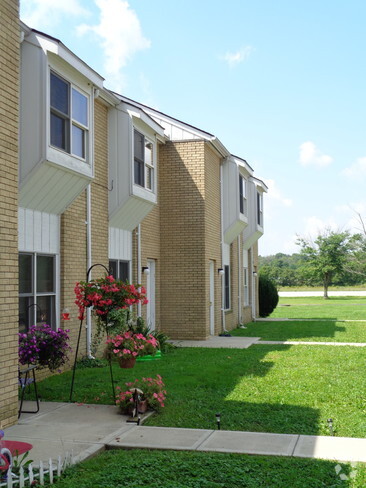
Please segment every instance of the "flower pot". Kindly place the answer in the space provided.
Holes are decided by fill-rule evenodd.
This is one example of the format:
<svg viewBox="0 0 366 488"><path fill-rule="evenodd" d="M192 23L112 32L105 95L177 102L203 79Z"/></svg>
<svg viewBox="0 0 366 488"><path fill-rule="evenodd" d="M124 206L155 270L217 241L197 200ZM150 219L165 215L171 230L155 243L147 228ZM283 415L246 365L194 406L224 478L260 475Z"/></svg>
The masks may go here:
<svg viewBox="0 0 366 488"><path fill-rule="evenodd" d="M148 404L147 400L141 400L138 404L138 413L142 413L141 414L146 412L148 408Z"/></svg>
<svg viewBox="0 0 366 488"><path fill-rule="evenodd" d="M136 358L135 357L131 357L129 358L119 358L119 364L121 368L132 368L134 367L136 362Z"/></svg>

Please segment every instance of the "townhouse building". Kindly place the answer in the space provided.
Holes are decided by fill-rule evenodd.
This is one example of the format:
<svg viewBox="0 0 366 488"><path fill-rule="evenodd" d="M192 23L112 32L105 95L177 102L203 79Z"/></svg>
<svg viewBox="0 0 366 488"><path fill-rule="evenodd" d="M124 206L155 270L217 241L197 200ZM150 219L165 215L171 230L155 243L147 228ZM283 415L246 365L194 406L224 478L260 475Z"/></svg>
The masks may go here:
<svg viewBox="0 0 366 488"><path fill-rule="evenodd" d="M0 417L4 427L17 421L17 333L37 323L46 322L52 326L70 329L71 346L75 349L79 327L74 294L75 283L86 278L87 270L96 263L105 267L93 267L91 277L103 276L108 267L116 277L146 286L149 303L134 312L144 317L150 328L162 330L173 339L207 339L210 335L225 334L238 325L256 318L258 306L257 281L258 240L263 233L263 195L267 190L265 183L254 176L253 168L242 158L232 155L216 136L106 89L103 78L67 48L60 40L19 23L17 1L0 0L1 32L7 32L7 36L0 36L0 59L4 68L4 95L0 99L0 126L3 172L1 183L1 287L0 363L3 371ZM89 312L81 339L80 354L90 354L93 325ZM65 310L71 315L68 322L61 321Z"/></svg>

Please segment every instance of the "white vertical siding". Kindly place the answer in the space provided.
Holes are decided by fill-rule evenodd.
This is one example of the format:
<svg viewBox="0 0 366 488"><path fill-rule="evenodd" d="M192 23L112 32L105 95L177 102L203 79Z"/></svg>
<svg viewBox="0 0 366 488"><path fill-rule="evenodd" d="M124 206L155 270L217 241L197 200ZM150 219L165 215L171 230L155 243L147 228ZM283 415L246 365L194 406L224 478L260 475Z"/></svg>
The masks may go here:
<svg viewBox="0 0 366 488"><path fill-rule="evenodd" d="M230 244L223 243L223 265L230 265Z"/></svg>
<svg viewBox="0 0 366 488"><path fill-rule="evenodd" d="M19 232L19 251L37 252L53 254L58 254L60 250L60 220L58 215L23 208L19 208L18 228Z"/></svg>
<svg viewBox="0 0 366 488"><path fill-rule="evenodd" d="M132 232L114 227L109 227L109 259L116 259L128 261L132 261Z"/></svg>

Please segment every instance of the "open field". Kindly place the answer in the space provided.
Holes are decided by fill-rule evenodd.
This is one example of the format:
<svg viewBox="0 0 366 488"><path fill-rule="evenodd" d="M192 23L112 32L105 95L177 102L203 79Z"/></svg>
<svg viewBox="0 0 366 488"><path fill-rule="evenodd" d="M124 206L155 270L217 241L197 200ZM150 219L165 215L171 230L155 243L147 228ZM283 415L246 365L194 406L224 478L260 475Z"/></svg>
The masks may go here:
<svg viewBox="0 0 366 488"><path fill-rule="evenodd" d="M332 297L327 300L321 297L280 297L278 305L269 318L278 318L319 319L326 319L335 321L340 320L366 320L366 297Z"/></svg>

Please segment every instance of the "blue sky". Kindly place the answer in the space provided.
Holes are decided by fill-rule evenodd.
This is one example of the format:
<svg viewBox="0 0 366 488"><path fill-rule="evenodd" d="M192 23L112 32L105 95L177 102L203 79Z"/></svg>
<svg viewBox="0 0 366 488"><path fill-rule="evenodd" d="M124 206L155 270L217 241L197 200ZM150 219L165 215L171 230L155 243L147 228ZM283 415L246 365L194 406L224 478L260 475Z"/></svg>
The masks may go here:
<svg viewBox="0 0 366 488"><path fill-rule="evenodd" d="M106 79L105 86L216 135L233 154L244 157L270 188L264 202L265 234L259 241L260 255L297 252L296 235L313 236L325 229L358 231L357 212L366 219L366 145L365 140L366 94L365 86L366 68L364 60L366 49L366 1L359 0L229 0L225 2L214 0L54 0L21 0L21 17L29 26L55 36Z"/></svg>

